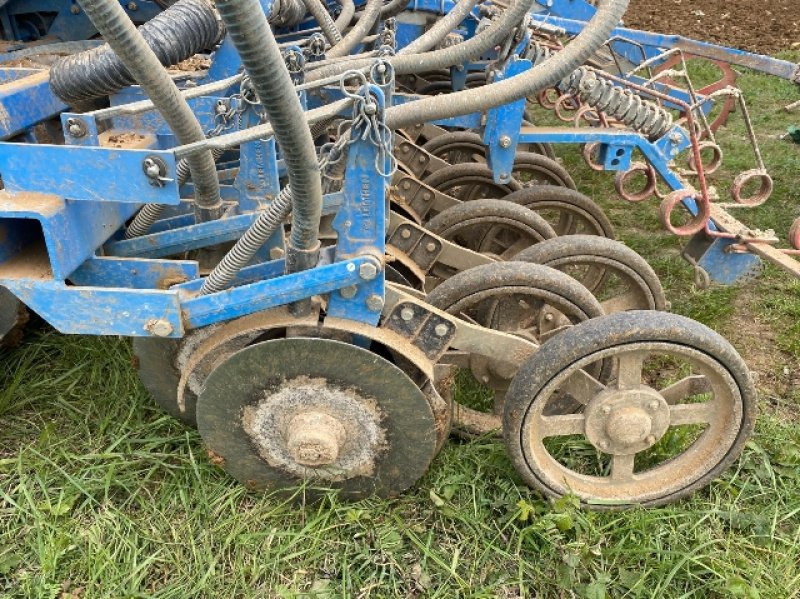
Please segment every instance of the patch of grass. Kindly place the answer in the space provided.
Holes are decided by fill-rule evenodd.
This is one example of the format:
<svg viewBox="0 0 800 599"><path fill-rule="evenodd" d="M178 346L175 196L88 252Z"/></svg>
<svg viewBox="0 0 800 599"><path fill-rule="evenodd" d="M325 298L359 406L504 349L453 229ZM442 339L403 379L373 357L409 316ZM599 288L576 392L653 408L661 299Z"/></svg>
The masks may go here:
<svg viewBox="0 0 800 599"><path fill-rule="evenodd" d="M317 504L304 503L301 489L293 500L247 493L207 459L199 436L156 410L136 377L127 341L68 337L40 328L29 335L23 347L0 355L0 596L33 598L388 597L713 597L783 598L800 594L800 428L796 395L782 398L781 412L765 401L755 434L740 461L712 485L679 504L657 509L596 513L579 510L569 497L552 503L521 484L501 444L488 439L449 443L417 486L399 499L342 503L333 494ZM562 154L581 189L598 199L614 221L621 239L648 258L661 277L674 310L728 332L740 351L772 349L791 367L800 359L800 285L773 268L748 287L695 290L692 269L680 258L681 242L660 230L654 202L631 206L615 199L609 176L588 172L574 151ZM765 158L776 176L776 194L768 204L741 217L756 226L784 231L797 213L800 149L777 138L796 117L779 110L798 96L792 85L747 72L739 79L749 98ZM743 131L735 116L723 137L730 166L716 177L720 184L749 163L747 152L737 145ZM756 338L735 336L751 316L738 307L744 297L771 334ZM461 400L479 405L485 398L477 385L461 387Z"/></svg>

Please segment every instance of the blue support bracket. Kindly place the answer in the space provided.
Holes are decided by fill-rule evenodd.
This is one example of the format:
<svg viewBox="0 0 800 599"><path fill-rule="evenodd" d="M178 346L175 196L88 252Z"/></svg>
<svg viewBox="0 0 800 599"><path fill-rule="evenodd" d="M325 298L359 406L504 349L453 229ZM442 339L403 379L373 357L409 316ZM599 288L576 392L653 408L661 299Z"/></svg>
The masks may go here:
<svg viewBox="0 0 800 599"><path fill-rule="evenodd" d="M43 121L56 115L67 107L59 98L52 93L49 84L49 71L43 70L14 68L8 69L2 68L0 72L0 139L8 139Z"/></svg>
<svg viewBox="0 0 800 599"><path fill-rule="evenodd" d="M499 184L509 183L512 178L512 174L519 134L520 126L523 120L526 102L525 97L514 102L488 110L486 126L484 133L484 142L488 148L487 162L493 172L494 181ZM513 57L507 62L504 70L496 76L498 81L504 80L528 71L532 65L530 60Z"/></svg>
<svg viewBox="0 0 800 599"><path fill-rule="evenodd" d="M113 202L138 204L151 203L173 205L181 202L175 176L175 156L169 151L33 144L0 144L0 170L6 190L23 192L54 193L69 200ZM163 173L157 181L145 172L145 162L149 158L163 166ZM119 173L131 173L121 178Z"/></svg>
<svg viewBox="0 0 800 599"><path fill-rule="evenodd" d="M166 289L183 282L199 279L199 267L196 261L104 257L95 256L83 263L69 278L70 282L78 286L141 289Z"/></svg>

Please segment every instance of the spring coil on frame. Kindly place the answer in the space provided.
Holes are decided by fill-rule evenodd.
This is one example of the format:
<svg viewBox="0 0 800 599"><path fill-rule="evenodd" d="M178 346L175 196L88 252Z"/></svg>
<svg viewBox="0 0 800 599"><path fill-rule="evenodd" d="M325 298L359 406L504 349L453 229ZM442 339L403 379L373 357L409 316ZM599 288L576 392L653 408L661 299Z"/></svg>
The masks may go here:
<svg viewBox="0 0 800 599"><path fill-rule="evenodd" d="M651 139L658 139L673 127L673 118L669 111L655 103L641 97L630 90L618 87L612 82L601 78L593 68L581 67L574 71L559 84L561 90L579 97L584 103L609 116Z"/></svg>

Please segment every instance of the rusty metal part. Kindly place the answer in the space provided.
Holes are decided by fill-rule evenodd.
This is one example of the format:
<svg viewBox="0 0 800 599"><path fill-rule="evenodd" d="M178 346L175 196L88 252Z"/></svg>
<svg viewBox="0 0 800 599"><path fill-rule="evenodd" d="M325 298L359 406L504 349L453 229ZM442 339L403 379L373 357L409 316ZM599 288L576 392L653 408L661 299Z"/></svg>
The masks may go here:
<svg viewBox="0 0 800 599"><path fill-rule="evenodd" d="M546 343L520 370L508 392L504 416L505 440L513 463L526 482L549 496L576 494L587 506L608 507L636 504L658 505L676 500L707 484L738 457L753 428L756 410L755 391L747 367L729 343L704 325L676 315L651 312L618 313L580 325ZM616 374L607 385L586 375L586 369L604 359L614 361ZM580 410L549 410L560 403L565 393L581 404ZM596 459L583 459L574 454L574 448L585 458L595 451ZM669 436L675 427L683 427L679 436Z"/></svg>
<svg viewBox="0 0 800 599"><path fill-rule="evenodd" d="M503 197L505 201L514 202L534 211L548 221L553 228L557 236L580 234L587 234L600 236L613 239L615 235L613 226L601 207L590 198L575 190L560 186L546 185L535 185L513 193Z"/></svg>
<svg viewBox="0 0 800 599"><path fill-rule="evenodd" d="M428 300L432 306L465 320L489 329L506 332L538 344L572 325L602 315L603 311L596 299L582 286L570 277L552 268L528 263L495 263L465 271L453 276L429 294ZM479 382L493 391L497 410L491 417L455 403L455 428L470 435L478 435L500 430L499 412L505 391L516 373L517 365L506 361L502 356L466 353L455 350L444 356L444 361L470 370ZM477 428L479 421L489 428Z"/></svg>
<svg viewBox="0 0 800 599"><path fill-rule="evenodd" d="M230 356L211 372L199 397L197 411L198 427L206 447L222 459L221 466L250 490L289 491L306 482L312 487L306 492L315 495L315 486L337 489L342 497L353 499L374 495L394 498L412 485L424 474L434 456L436 444L435 422L426 396L401 369L368 350L340 341L317 338L288 338L256 343ZM295 431L294 425L305 427Z"/></svg>
<svg viewBox="0 0 800 599"><path fill-rule="evenodd" d="M0 287L0 346L7 347L16 347L21 343L25 325L29 320L30 316L24 304L17 299L11 292L4 288Z"/></svg>
<svg viewBox="0 0 800 599"><path fill-rule="evenodd" d="M752 207L760 206L771 196L774 186L772 177L763 169L754 169L743 172L736 176L731 188L731 195L735 203L745 206ZM748 195L744 195L745 187L754 182L758 183L758 189Z"/></svg>
<svg viewBox="0 0 800 599"><path fill-rule="evenodd" d="M709 85L696 90L697 95L705 96L726 88L736 86L737 73L732 69L730 64L722 61L704 59L700 57L688 54L676 54L659 65L655 70L655 74L671 71L677 66L687 60L699 60L713 64L720 69L722 75L719 80ZM711 131L715 132L727 123L731 113L735 110L736 103L735 98L731 97L725 99L718 113L709 124ZM660 81L669 85L670 81L667 77Z"/></svg>
<svg viewBox="0 0 800 599"><path fill-rule="evenodd" d="M587 165L593 170L599 172L605 171L605 166L595 158L595 154L599 151L601 144L597 142L584 144L582 151L583 158Z"/></svg>
<svg viewBox="0 0 800 599"><path fill-rule="evenodd" d="M519 253L514 260L545 265L562 271L574 278L595 295L606 314L630 310L667 310L667 303L663 288L657 275L647 261L629 247L618 241L591 235L573 235L566 237L558 237L538 244Z"/></svg>
<svg viewBox="0 0 800 599"><path fill-rule="evenodd" d="M625 200L634 203L643 201L653 196L657 190L657 176L654 167L648 163L644 162L633 162L628 170L622 171L618 171L615 176L615 188L619 196ZM636 191L632 191L628 189L632 179L638 175L645 178L644 184L640 190Z"/></svg>
<svg viewBox="0 0 800 599"><path fill-rule="evenodd" d="M703 161L702 167L706 174L712 174L718 170L722 164L724 158L723 151L717 143L709 140L704 140L697 145L701 156L704 151L710 150L713 156L707 161ZM697 172L695 161L695 156L692 152L687 159L689 169L693 172Z"/></svg>
<svg viewBox="0 0 800 599"><path fill-rule="evenodd" d="M788 238L791 245L795 250L800 250L800 218L794 220L788 232Z"/></svg>
<svg viewBox="0 0 800 599"><path fill-rule="evenodd" d="M702 201L695 190L688 188L671 192L661 201L659 213L662 224L668 231L678 236L688 236L693 235L706 228L709 219L711 215L711 207L710 202ZM682 225L674 225L671 220L674 210L679 207L683 210L683 202L695 200L698 207L698 213L692 216L688 222Z"/></svg>

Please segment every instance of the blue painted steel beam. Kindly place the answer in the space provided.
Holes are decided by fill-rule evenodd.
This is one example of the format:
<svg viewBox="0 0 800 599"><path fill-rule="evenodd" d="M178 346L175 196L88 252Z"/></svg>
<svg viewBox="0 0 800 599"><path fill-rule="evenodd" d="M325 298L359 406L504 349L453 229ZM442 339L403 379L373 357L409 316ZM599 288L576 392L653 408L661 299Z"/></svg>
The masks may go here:
<svg viewBox="0 0 800 599"><path fill-rule="evenodd" d="M68 107L50 91L48 71L41 70L12 68L14 69L0 69L0 139L8 139L26 130L40 122L52 118Z"/></svg>
<svg viewBox="0 0 800 599"><path fill-rule="evenodd" d="M155 203L171 205L180 203L180 199L175 174L175 156L170 152L164 151L36 144L7 144L0 144L0 169L6 189L10 191L33 192L55 194L73 200L130 203ZM147 157L156 157L162 161L166 168L165 179L159 187L144 172L143 163Z"/></svg>
<svg viewBox="0 0 800 599"><path fill-rule="evenodd" d="M199 278L199 267L197 262L184 260L166 260L104 257L91 257L69 276L69 281L75 285L87 287L125 288L136 289L167 289L183 281L191 281Z"/></svg>

